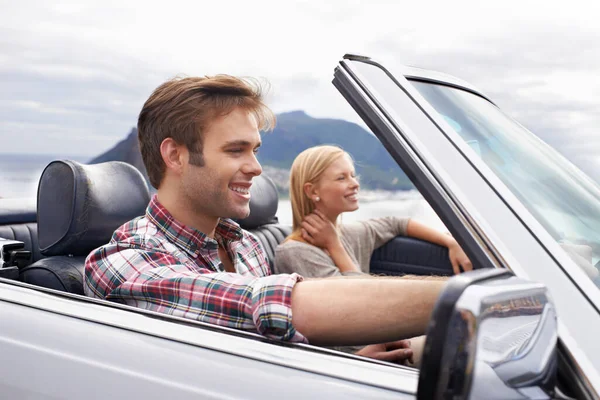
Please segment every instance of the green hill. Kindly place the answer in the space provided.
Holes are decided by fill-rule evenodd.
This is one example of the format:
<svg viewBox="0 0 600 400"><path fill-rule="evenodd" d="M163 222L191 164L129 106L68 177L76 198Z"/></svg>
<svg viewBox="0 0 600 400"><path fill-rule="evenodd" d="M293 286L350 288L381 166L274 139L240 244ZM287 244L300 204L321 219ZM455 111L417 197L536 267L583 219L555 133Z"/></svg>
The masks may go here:
<svg viewBox="0 0 600 400"><path fill-rule="evenodd" d="M361 183L364 188L373 189L396 190L412 189L413 185L391 157L376 137L358 125L347 121L336 119L324 119L312 118L302 111L294 111L277 115L277 125L274 131L263 135L263 145L259 154L259 159L263 164L275 167L289 169L295 157L302 151L313 146L323 144L337 144L352 155L355 161L357 172L361 177Z"/></svg>
<svg viewBox="0 0 600 400"><path fill-rule="evenodd" d="M295 157L302 151L313 146L323 144L337 144L352 155L355 160L357 172L361 177L361 186L366 189L401 190L413 189L413 185L389 155L377 138L358 125L344 120L312 118L302 111L294 111L277 115L277 125L273 132L262 134L263 143L259 156L261 165L288 171ZM127 137L109 150L89 162L96 163L112 160L127 161L145 173L137 140L137 131L134 127ZM276 182L279 187L285 190L287 175L277 174Z"/></svg>

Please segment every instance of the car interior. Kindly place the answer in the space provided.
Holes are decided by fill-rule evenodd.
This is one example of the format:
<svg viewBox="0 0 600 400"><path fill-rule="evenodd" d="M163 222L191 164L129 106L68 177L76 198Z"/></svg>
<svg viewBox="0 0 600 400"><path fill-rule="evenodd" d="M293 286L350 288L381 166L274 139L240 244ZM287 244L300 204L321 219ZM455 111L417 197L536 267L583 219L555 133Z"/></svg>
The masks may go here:
<svg viewBox="0 0 600 400"><path fill-rule="evenodd" d="M0 277L16 279L37 286L83 295L83 270L85 258L91 250L109 242L113 233L119 226L132 219L143 214L150 199L150 192L145 178L134 166L123 162L112 161L99 164L87 165L72 161L52 161L42 173L38 186L37 207L25 204L0 205L0 239L1 254L0 265ZM382 275L452 275L452 270L445 247L411 238L397 237L375 251L371 259L371 273ZM264 174L254 179L251 189L250 216L237 222L245 229L253 233L261 242L267 254L272 272L275 248L291 232L292 226L280 224L277 219L278 193L274 182Z"/></svg>

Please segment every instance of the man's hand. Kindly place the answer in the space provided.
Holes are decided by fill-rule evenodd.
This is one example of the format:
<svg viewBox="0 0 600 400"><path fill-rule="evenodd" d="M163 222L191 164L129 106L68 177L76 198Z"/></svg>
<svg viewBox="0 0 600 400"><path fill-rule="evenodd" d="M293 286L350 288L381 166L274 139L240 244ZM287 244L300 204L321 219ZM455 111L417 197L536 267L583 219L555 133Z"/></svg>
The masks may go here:
<svg viewBox="0 0 600 400"><path fill-rule="evenodd" d="M471 261L469 259L458 243L453 239L452 242L448 246L449 254L449 258L452 265L453 270L455 274L459 274L461 271L459 267L460 265L463 271L469 271L473 269Z"/></svg>
<svg viewBox="0 0 600 400"><path fill-rule="evenodd" d="M314 210L311 214L307 215L303 220L301 224L302 228L302 238L312 245L322 248L331 252L336 246L342 246L338 236L336 228L333 223L326 218L322 212L318 210Z"/></svg>
<svg viewBox="0 0 600 400"><path fill-rule="evenodd" d="M369 345L365 347L356 353L354 354L358 355L384 361L396 363L404 365L408 362L413 363L413 351L410 346L410 340L400 340L397 341L379 344Z"/></svg>

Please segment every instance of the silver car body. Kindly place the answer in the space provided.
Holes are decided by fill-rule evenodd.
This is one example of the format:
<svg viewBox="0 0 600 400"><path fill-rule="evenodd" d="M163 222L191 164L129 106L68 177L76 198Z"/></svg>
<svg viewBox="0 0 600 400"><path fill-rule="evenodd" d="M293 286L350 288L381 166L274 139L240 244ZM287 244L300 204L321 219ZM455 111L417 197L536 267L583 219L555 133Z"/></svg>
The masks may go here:
<svg viewBox="0 0 600 400"><path fill-rule="evenodd" d="M248 333L240 332L6 280L0 280L0 392L3 398L310 398L415 398L417 390L418 371L305 345L279 343ZM560 361L561 375L577 382L582 392L593 398L600 394L600 346L597 341L600 325L598 290L511 192L437 113L408 79L415 79L452 86L482 96L475 88L454 78L434 72L406 67L393 69L393 79L383 68L364 58L347 56L336 69L334 83L404 169L413 177L424 196L469 254L476 265L511 269L516 275L544 283L553 297L559 318Z"/></svg>

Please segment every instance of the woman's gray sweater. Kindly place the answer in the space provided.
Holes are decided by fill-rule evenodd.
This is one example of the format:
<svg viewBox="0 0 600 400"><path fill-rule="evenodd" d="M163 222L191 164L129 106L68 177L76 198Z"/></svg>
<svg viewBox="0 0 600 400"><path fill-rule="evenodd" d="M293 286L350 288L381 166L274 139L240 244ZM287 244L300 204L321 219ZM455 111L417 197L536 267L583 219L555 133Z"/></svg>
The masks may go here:
<svg viewBox="0 0 600 400"><path fill-rule="evenodd" d="M363 221L356 223L340 225L340 239L348 254L354 263L364 273L369 273L369 265L371 256L374 250L383 245L396 236L401 235L406 235L406 227L410 218L384 217ZM290 274L295 272L306 278L319 278L346 275L355 275L359 272L341 273L329 255L322 249L306 243L293 240L290 240L276 247L274 267L276 274Z"/></svg>

